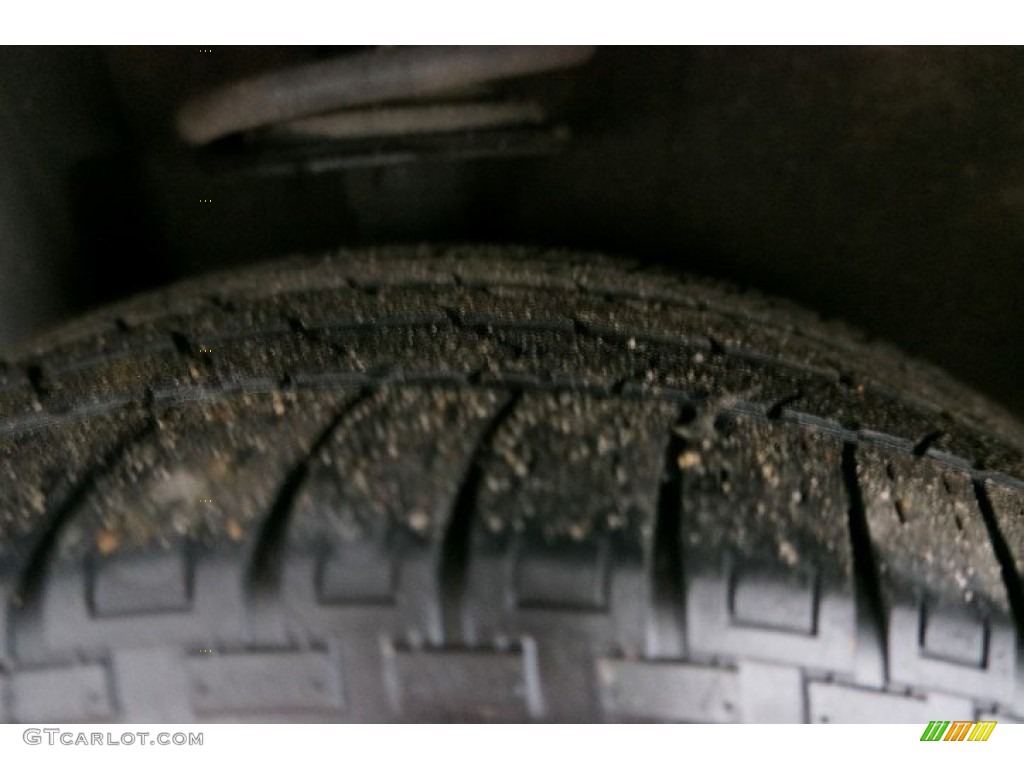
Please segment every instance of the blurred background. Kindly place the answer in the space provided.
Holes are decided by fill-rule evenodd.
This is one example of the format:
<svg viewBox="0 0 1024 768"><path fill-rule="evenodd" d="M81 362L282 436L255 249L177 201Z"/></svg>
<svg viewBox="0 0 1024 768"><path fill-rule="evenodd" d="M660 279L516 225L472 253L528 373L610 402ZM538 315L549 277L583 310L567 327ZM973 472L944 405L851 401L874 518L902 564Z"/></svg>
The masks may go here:
<svg viewBox="0 0 1024 768"><path fill-rule="evenodd" d="M358 107L323 121L280 120L187 142L175 117L190 99L239 80L345 61L353 64L326 76L354 78L409 51L319 47L215 47L201 48L0 47L0 349L87 308L199 272L229 268L298 251L377 243L486 241L574 247L619 253L782 295L935 362L1024 417L1024 347L1020 298L1024 284L1024 48L600 48L569 63L494 80L483 77L438 93L406 93L386 110ZM416 53L436 65L443 50Z"/></svg>

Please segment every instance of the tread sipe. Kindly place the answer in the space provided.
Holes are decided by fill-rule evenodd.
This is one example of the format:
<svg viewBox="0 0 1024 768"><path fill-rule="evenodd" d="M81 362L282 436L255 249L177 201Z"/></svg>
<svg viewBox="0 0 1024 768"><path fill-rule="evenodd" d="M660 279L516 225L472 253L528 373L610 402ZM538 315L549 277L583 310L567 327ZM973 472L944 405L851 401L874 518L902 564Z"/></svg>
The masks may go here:
<svg viewBox="0 0 1024 768"><path fill-rule="evenodd" d="M1013 420L939 372L778 302L596 256L494 247L347 252L199 279L101 311L16 350L0 367L0 721L796 721L1015 720L1023 715L1024 436Z"/></svg>

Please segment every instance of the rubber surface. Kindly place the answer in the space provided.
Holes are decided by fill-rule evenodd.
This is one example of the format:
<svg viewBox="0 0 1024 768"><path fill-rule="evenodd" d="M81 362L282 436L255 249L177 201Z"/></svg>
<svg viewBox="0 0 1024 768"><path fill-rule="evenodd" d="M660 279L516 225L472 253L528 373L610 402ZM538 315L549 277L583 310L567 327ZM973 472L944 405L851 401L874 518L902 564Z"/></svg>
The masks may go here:
<svg viewBox="0 0 1024 768"><path fill-rule="evenodd" d="M1024 617L1024 461L1020 426L940 373L781 303L588 255L479 248L349 252L206 278L110 308L37 340L5 360L0 376L0 719L16 721L711 721L845 721L1012 720L1024 714L1020 628Z"/></svg>

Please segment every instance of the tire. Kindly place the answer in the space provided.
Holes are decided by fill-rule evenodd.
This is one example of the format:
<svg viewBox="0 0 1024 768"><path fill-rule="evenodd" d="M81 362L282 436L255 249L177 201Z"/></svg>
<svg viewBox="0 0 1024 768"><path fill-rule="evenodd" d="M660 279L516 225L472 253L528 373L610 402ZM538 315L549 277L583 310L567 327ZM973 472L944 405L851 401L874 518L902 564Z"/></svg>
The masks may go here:
<svg viewBox="0 0 1024 768"><path fill-rule="evenodd" d="M1012 419L936 371L782 303L600 257L491 248L365 250L204 278L98 312L15 351L0 372L0 720L24 722L355 721L847 721L1012 720L1024 713L1020 642L1024 603L1024 437Z"/></svg>

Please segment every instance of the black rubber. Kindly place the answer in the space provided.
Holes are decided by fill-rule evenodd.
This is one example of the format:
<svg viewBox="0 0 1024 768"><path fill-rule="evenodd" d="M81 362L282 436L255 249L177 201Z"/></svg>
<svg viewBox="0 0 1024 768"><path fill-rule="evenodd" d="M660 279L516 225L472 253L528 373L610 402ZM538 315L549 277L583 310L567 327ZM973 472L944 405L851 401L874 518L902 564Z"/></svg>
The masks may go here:
<svg viewBox="0 0 1024 768"><path fill-rule="evenodd" d="M0 720L169 722L242 720L843 721L1013 720L1024 714L1021 567L1024 563L1024 437L1010 418L937 372L780 303L588 255L477 248L349 252L202 279L99 312L15 352L0 374Z"/></svg>

